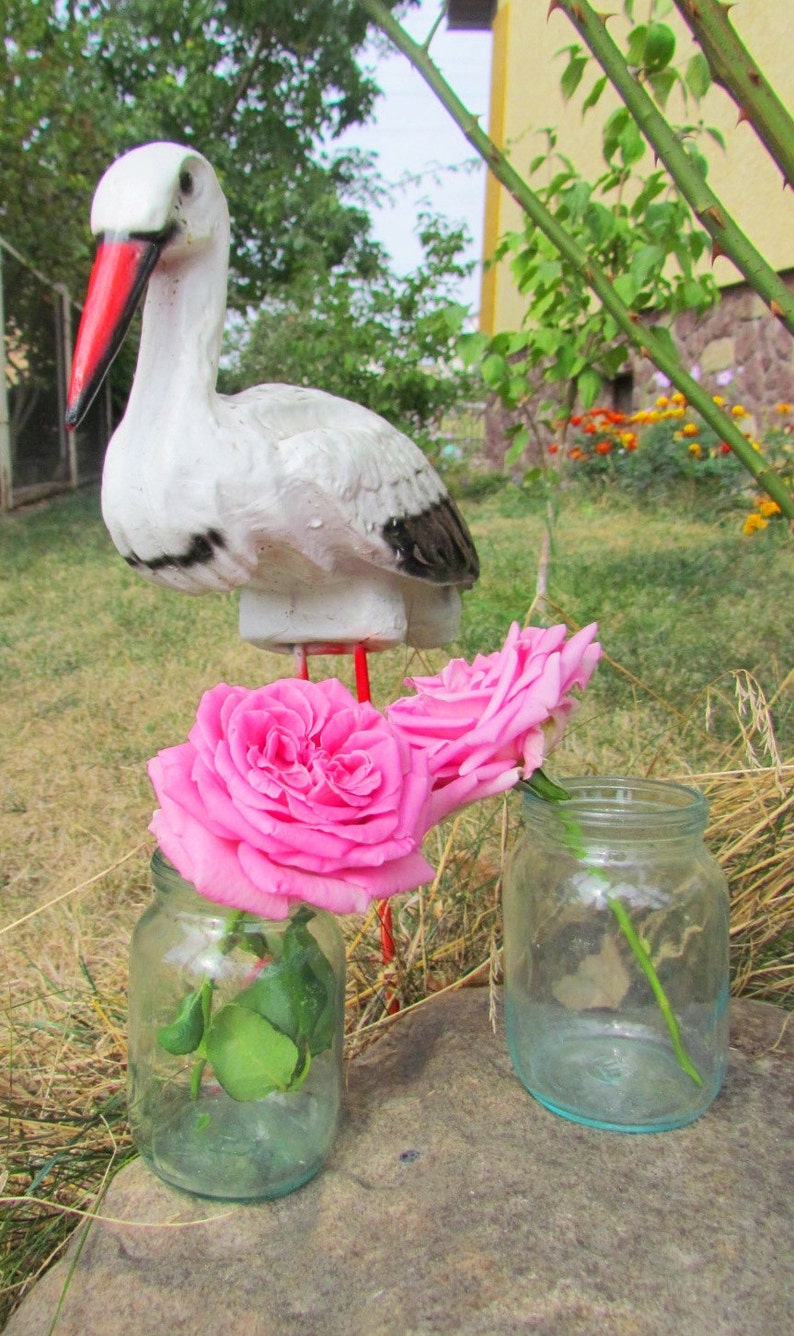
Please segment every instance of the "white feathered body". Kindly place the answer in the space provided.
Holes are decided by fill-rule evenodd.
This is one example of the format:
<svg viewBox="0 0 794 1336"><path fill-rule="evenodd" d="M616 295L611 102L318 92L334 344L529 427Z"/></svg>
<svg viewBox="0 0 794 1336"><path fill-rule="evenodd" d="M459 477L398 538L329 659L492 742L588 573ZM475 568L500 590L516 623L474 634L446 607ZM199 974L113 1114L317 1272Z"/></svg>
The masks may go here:
<svg viewBox="0 0 794 1336"><path fill-rule="evenodd" d="M417 645L441 644L455 635L459 617L459 591L477 576L476 554L464 523L436 472L414 442L368 409L317 390L281 384L261 385L233 396L218 395L215 386L225 310L229 215L212 169L200 156L174 145L151 145L127 155L106 172L95 197L92 224L95 232L144 231L143 221L164 217L165 204L147 200L145 213L138 196L147 189L165 194L172 233L149 279L137 369L126 412L108 447L102 480L102 514L115 544L128 563L152 581L193 594L217 590L241 589L241 633L254 643L273 648L330 643L379 647L404 641ZM191 199L183 201L176 186L187 162L192 166Z"/></svg>

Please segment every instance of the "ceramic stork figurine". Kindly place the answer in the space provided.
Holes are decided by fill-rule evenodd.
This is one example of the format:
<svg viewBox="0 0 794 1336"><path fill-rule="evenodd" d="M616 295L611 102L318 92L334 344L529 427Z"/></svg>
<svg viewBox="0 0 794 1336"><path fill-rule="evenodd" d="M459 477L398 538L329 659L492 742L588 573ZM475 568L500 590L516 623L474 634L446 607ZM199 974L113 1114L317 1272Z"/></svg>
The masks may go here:
<svg viewBox="0 0 794 1336"><path fill-rule="evenodd" d="M102 479L102 515L118 550L130 566L152 581L192 594L240 588L240 632L244 639L269 650L308 652L381 649L404 642L417 648L438 645L453 639L460 621L460 590L471 586L478 576L478 560L468 529L441 480L416 444L385 421L359 405L311 388L279 384L260 385L233 396L217 394L216 381L226 307L229 223L226 201L210 163L194 149L158 141L132 150L110 165L95 191L90 224L99 242L74 355L67 414L69 427L79 424L118 350L147 283L138 363L126 411L108 447Z"/></svg>

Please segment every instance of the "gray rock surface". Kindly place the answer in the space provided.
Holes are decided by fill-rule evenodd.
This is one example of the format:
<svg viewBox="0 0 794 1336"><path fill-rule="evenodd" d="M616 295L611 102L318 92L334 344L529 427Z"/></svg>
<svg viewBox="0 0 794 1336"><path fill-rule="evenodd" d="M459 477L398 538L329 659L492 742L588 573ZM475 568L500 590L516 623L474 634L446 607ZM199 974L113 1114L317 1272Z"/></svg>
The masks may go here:
<svg viewBox="0 0 794 1336"><path fill-rule="evenodd" d="M777 1336L794 1330L792 1246L792 1086L794 1022L778 1009L749 1001L733 1004L731 1067L724 1091L703 1119L679 1131L641 1136L597 1131L558 1118L531 1099L512 1072L501 1027L491 1032L486 991L470 990L438 999L395 1021L384 1038L349 1066L345 1124L328 1167L305 1188L276 1202L238 1208L202 1202L169 1190L138 1161L118 1174L100 1208L106 1222L93 1224L77 1260L73 1251L35 1286L7 1327L8 1336L179 1336L282 1336L429 1336L436 1333L535 1333L544 1336Z"/></svg>

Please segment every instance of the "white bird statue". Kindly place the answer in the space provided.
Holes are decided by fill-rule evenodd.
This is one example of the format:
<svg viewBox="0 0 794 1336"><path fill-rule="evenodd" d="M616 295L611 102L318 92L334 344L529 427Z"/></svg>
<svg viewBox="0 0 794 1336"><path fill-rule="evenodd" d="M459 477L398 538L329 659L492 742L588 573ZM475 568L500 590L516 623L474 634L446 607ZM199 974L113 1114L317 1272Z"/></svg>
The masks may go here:
<svg viewBox="0 0 794 1336"><path fill-rule="evenodd" d="M438 475L412 441L372 411L319 390L281 384L261 385L230 397L216 393L216 380L226 308L229 225L227 204L211 164L194 149L159 141L132 150L110 165L95 191L90 224L99 242L74 355L67 413L69 427L79 424L119 348L148 280L137 366L126 411L108 446L102 480L102 514L118 551L132 567L151 580L192 594L240 588L240 633L249 642L273 650L379 649L404 642L422 648L452 640L459 624L460 595L478 576L478 559L467 526Z"/></svg>

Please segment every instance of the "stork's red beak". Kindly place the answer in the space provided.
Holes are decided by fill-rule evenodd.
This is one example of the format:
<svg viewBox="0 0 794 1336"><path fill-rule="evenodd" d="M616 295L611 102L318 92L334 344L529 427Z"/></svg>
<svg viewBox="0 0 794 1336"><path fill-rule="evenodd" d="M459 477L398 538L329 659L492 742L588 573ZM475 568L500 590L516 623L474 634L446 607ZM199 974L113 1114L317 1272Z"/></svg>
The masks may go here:
<svg viewBox="0 0 794 1336"><path fill-rule="evenodd" d="M163 238L104 237L100 242L91 275L74 353L65 420L67 428L74 429L87 412L124 338L135 310L162 248Z"/></svg>

